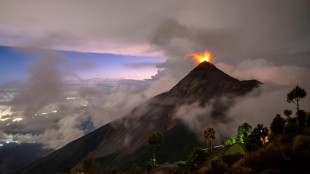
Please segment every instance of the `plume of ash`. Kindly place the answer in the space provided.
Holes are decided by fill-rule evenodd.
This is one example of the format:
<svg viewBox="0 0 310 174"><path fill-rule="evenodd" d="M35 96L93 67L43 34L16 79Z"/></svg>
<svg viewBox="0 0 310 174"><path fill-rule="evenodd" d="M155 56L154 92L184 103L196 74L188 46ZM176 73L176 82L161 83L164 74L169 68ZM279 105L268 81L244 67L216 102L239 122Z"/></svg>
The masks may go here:
<svg viewBox="0 0 310 174"><path fill-rule="evenodd" d="M310 72L309 69L292 66L276 66L262 58L257 60L246 60L241 62L236 66L229 65L224 63L220 63L216 64L218 68L231 75L241 80L252 79L256 79L264 83L263 85L249 93L245 96L237 97L233 99L224 96L219 99L213 99L204 107L200 106L197 102L190 105L185 105L179 106L176 110L176 117L182 119L191 128L200 135L206 128L210 127L215 129L217 138L217 143L221 142L224 138L237 133L238 126L245 122L249 123L254 127L258 124L263 124L268 127L269 127L272 120L277 114L282 114L284 109L296 110L296 106L292 104L287 103L286 98L287 93L293 89L297 85L299 85L307 90L310 90L310 83L307 77ZM307 97L301 101L301 108L307 111L310 109L310 97ZM224 108L216 108L217 103ZM218 110L223 111L219 113L213 111Z"/></svg>
<svg viewBox="0 0 310 174"><path fill-rule="evenodd" d="M158 65L159 68L162 68L154 78L161 76L165 74L172 74L177 77L181 78L185 75L195 67L195 62L190 59L184 56L194 52L203 52L206 48L212 53L224 53L224 54L228 52L232 53L236 48L235 48L238 42L238 40L235 32L230 30L224 29L210 29L193 27L182 24L178 20L174 19L169 19L162 22L154 31L150 37L151 43L156 47L162 50L168 58L164 63ZM217 56L221 56L221 54L217 54Z"/></svg>

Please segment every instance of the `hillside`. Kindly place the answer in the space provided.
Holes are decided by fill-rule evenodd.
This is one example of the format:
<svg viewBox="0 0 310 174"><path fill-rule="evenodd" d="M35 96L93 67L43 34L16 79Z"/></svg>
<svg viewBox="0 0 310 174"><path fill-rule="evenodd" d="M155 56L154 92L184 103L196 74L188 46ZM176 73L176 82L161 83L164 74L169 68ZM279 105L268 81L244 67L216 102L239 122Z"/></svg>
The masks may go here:
<svg viewBox="0 0 310 174"><path fill-rule="evenodd" d="M156 131L164 134L165 140L163 145L158 148L158 159L164 159L172 162L178 159L184 159L191 152L192 148L200 144L198 137L192 132L185 125L181 120L174 117L175 108L180 105L193 103L198 101L202 105L206 105L208 101L214 98L224 96L228 96L232 99L236 96L241 96L246 94L261 84L261 83L255 80L245 81L240 81L231 77L215 67L213 64L204 61L195 68L175 86L169 91L161 94L150 99L146 102L138 106L122 118L105 125L90 133L70 143L58 150L32 164L18 173L32 173L36 172L43 173L54 173L61 170L65 167L73 167L87 157L91 156L100 161L103 170L113 165L122 170L127 170L133 161L142 166L151 156L151 151L146 144L146 139L148 135Z"/></svg>

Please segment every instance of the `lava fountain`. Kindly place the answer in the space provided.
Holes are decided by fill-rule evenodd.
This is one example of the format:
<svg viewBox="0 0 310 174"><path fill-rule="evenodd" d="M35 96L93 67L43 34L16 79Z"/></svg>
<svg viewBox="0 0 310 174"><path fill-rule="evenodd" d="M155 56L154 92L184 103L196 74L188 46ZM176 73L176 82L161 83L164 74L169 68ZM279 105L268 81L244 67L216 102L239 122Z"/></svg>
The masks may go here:
<svg viewBox="0 0 310 174"><path fill-rule="evenodd" d="M206 51L198 53L187 54L189 55L186 55L192 57L194 61L195 61L197 65L203 62L211 62L211 56L210 52Z"/></svg>

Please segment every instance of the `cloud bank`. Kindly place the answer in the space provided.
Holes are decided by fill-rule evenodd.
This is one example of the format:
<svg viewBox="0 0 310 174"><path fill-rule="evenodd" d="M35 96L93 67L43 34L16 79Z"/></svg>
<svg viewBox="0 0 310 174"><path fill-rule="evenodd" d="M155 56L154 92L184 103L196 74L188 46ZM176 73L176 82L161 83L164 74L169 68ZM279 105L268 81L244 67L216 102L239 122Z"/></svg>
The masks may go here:
<svg viewBox="0 0 310 174"><path fill-rule="evenodd" d="M212 113L212 111L217 100L213 100L205 107L201 107L198 102L190 105L183 105L176 109L176 117L181 119L200 135L201 135L202 131L209 127L214 128L217 134L217 139L216 143L220 143L224 138L237 133L238 126L245 122L249 123L254 127L258 124L263 124L267 127L269 127L272 120L277 114L281 114L284 118L283 111L286 109L296 111L296 106L287 102L286 99L287 93L291 91L297 84L309 92L310 82L307 77L310 72L310 69L294 66L277 66L270 62L263 59L249 59L241 62L235 66L220 62L216 64L217 67L228 74L240 80L246 80L255 79L260 81L263 83L259 88L244 96L236 98L233 102L226 102L230 99L224 97L220 98L221 103L228 107L228 110L224 112L224 115L219 115ZM308 96L300 101L302 109L309 111L310 105L310 97Z"/></svg>

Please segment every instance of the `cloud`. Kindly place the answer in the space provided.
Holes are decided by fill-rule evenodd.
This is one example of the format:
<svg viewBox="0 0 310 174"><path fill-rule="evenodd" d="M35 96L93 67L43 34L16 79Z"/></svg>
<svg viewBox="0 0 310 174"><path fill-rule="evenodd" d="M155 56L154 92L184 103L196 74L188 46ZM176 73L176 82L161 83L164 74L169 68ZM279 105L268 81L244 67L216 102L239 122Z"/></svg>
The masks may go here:
<svg viewBox="0 0 310 174"><path fill-rule="evenodd" d="M308 79L309 69L295 66L279 66L275 65L271 62L264 59L249 59L241 62L235 66L220 62L216 64L217 67L228 74L240 80L256 79L263 83L261 86L245 96L238 97L233 99L223 97L211 100L205 107L200 106L199 103L194 103L190 105L181 105L176 110L175 118L180 118L199 135L200 135L203 130L209 127L214 128L217 133L217 143L220 143L224 138L233 134L237 134L237 130L238 126L245 122L249 123L254 127L258 124L264 124L264 126L269 127L272 120L277 114L281 114L284 118L283 112L285 109L296 110L296 106L294 104L288 103L286 99L287 93L291 91L297 84L307 91L310 91L310 82ZM308 96L300 101L302 109L308 111L310 107L310 97ZM215 113L217 103L223 106L225 110L221 109L222 113L221 114Z"/></svg>
<svg viewBox="0 0 310 174"><path fill-rule="evenodd" d="M79 114L73 114L63 118L58 121L56 127L50 128L45 129L43 133L37 136L32 137L32 140L45 144L45 148L53 149L57 149L78 138L84 135L84 131L79 128L80 124L86 121L87 117L84 116L84 117Z"/></svg>
<svg viewBox="0 0 310 174"><path fill-rule="evenodd" d="M67 58L52 52L44 53L34 51L40 58L28 71L31 77L26 81L13 83L19 93L10 103L3 101L12 106L13 111L23 112L28 118L22 128L34 131L40 132L36 140L44 142L47 147L57 148L69 141L84 134L76 120L83 122L91 119L96 128L104 124L121 117L131 109L155 95L168 90L190 71L195 65L190 59L184 59L185 55L192 52L210 51L215 64L229 74L240 79L257 79L264 83L260 95L255 93L243 98L236 99L235 104L229 107L224 117L229 124L224 124L218 121L212 122L208 120L204 126L216 126L225 132L218 133L224 136L235 131L238 124L250 117L250 123L255 124L260 121L268 124L273 116L285 108L294 108L285 102L286 93L298 84L308 90L309 84L307 77L309 73L310 38L309 11L309 1L301 0L297 2L287 1L236 1L228 2L199 0L195 1L154 1L146 3L139 0L125 2L116 0L110 2L98 1L90 3L82 0L72 2L66 1L53 1L49 2L33 1L25 3L14 1L2 2L0 8L0 45L17 46L32 45L34 47L85 52L98 52L131 55L166 56L168 61L156 66L161 70L153 77L154 82L149 86L149 81L137 86L133 81L115 82L105 90L115 87L110 92L104 93L97 104L90 100L90 104L81 114L74 112L69 108L62 113L45 119L33 120L29 118L42 107L62 100L67 91L66 77L71 76L78 78L66 64ZM195 115L212 114L212 107L200 108L195 104L180 107L179 116L183 113ZM94 85L96 87L81 87L79 93L82 97L93 96L101 93L101 87ZM135 68L154 65L152 63L128 64ZM88 61L80 63L80 68L90 68L94 65ZM304 108L308 108L308 98L302 103ZM194 120L193 125L203 123ZM57 128L61 129L64 133L58 132ZM211 115L208 119L215 119ZM187 112L192 109L192 113ZM73 136L69 137L70 132Z"/></svg>
<svg viewBox="0 0 310 174"><path fill-rule="evenodd" d="M224 107L231 105L231 101L229 105L228 105L225 100L231 100L227 98L223 97L219 99L212 100L204 107L200 106L199 101L189 105L182 105L176 108L175 118L181 119L192 130L199 136L200 136L203 131L208 128L213 128L216 132L216 139L215 143L218 144L222 141L221 140L235 132L234 118L227 115L227 111L221 111L221 114L216 114L220 109L215 107L216 105Z"/></svg>
<svg viewBox="0 0 310 174"><path fill-rule="evenodd" d="M129 2L117 1L97 1L91 3L79 0L73 2L65 1L42 2L37 0L33 0L28 3L7 1L1 3L0 12L0 44L12 46L21 44L37 42L37 46L46 47L63 50L71 50L83 52L98 52L131 55L157 55L169 57L178 56L179 60L183 59L184 52L209 50L218 61L225 61L232 64L241 60L251 58L265 57L279 65L290 64L305 66L310 66L308 61L310 37L309 32L310 26L308 21L310 3L306 0L300 0L293 2L288 0L260 1L250 1L236 0L231 2L196 0L190 2L185 0L171 1L157 1L147 2L139 0L133 0ZM173 63L176 63L170 59L166 64Z"/></svg>
<svg viewBox="0 0 310 174"><path fill-rule="evenodd" d="M282 114L285 109L290 109L294 111L296 110L296 106L287 102L286 99L287 93L291 91L297 84L307 91L310 91L310 82L308 79L309 69L295 66L294 65L278 66L275 65L270 62L263 59L259 59L255 60L246 60L240 63L236 66L230 66L220 63L219 63L218 67L222 67L222 70L240 79L257 79L264 83L261 88L260 95L250 95L245 98L241 98L237 100L236 105L230 108L229 114L240 119L240 120L247 121L255 125L259 123L263 123L268 127L276 114ZM307 111L310 109L310 97L308 96L301 100L301 108Z"/></svg>
<svg viewBox="0 0 310 174"><path fill-rule="evenodd" d="M92 87L81 87L78 89L78 93L81 97L85 98L86 97L94 97L94 96L102 94L103 92L102 90Z"/></svg>
<svg viewBox="0 0 310 174"><path fill-rule="evenodd" d="M50 52L36 50L34 53L40 56L39 60L34 64L27 69L30 76L28 79L19 84L16 88L18 93L11 101L7 102L2 102L2 104L11 105L11 111L22 112L24 116L30 117L34 115L38 110L47 105L60 100L64 97L65 89L65 84L64 79L66 75L65 71L61 66L66 60L63 56Z"/></svg>
<svg viewBox="0 0 310 174"><path fill-rule="evenodd" d="M132 85L122 85L116 86L112 89L110 94L102 96L99 102L94 105L89 106L92 112L91 117L95 127L98 127L117 119L118 119L124 116L132 109L137 106L141 104L152 97L169 90L177 83L177 79L171 75L167 75L158 79L153 82L146 88L140 86Z"/></svg>
<svg viewBox="0 0 310 174"><path fill-rule="evenodd" d="M137 68L152 67L156 67L157 63L153 62L141 62L137 63L128 63L124 65L131 68Z"/></svg>
<svg viewBox="0 0 310 174"><path fill-rule="evenodd" d="M271 61L268 61L264 59L247 59L242 61L236 66L229 65L225 63L220 62L215 65L225 72L235 77L243 80L246 79L255 79L267 84L282 85L282 86L286 85L301 85L308 86L309 84L307 78L307 74L310 73L310 69L293 65L286 65L278 66L274 65Z"/></svg>

